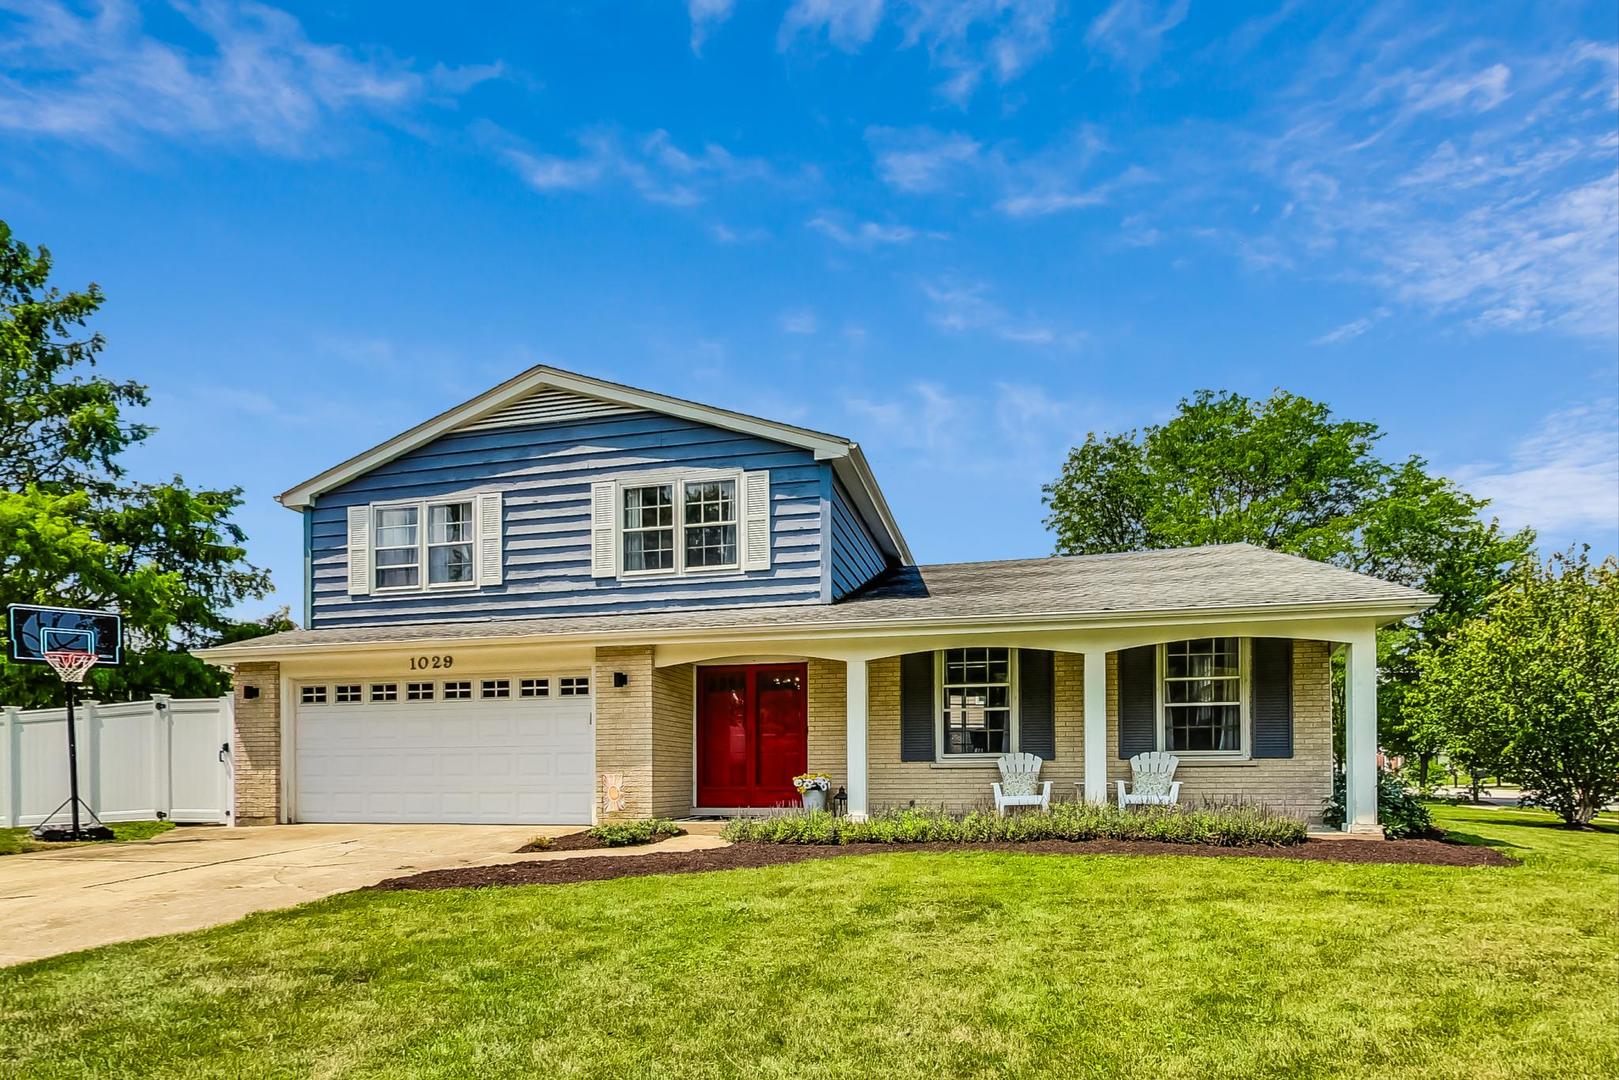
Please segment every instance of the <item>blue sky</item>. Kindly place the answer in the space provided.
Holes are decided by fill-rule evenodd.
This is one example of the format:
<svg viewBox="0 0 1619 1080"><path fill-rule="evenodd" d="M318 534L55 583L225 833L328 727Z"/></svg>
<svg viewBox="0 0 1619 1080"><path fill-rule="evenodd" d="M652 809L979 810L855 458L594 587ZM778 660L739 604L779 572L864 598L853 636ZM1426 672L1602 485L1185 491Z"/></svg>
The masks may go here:
<svg viewBox="0 0 1619 1080"><path fill-rule="evenodd" d="M149 4L0 0L0 218L56 253L61 284L101 283L107 371L150 383L159 433L135 458L137 471L246 487L251 552L297 607L299 525L272 494L539 361L853 436L864 444L920 560L939 561L1046 554L1039 490L1074 440L1166 419L1179 397L1205 386L1261 395L1282 386L1384 426L1387 455L1420 454L1556 547L1581 539L1605 554L1619 548L1619 20L1612 4L1335 4L972 0L497 4L450 20L443 5L344 2L282 7L225 1Z"/></svg>

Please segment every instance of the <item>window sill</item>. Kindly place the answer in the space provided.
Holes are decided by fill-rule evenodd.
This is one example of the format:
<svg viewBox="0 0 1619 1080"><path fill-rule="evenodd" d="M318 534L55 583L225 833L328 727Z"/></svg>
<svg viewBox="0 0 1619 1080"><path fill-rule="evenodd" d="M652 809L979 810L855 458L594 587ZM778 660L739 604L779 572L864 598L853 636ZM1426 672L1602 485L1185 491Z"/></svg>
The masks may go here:
<svg viewBox="0 0 1619 1080"><path fill-rule="evenodd" d="M1259 763L1249 756L1188 756L1184 754L1177 754L1180 768L1195 767L1251 767Z"/></svg>
<svg viewBox="0 0 1619 1080"><path fill-rule="evenodd" d="M987 754L982 756L986 760L972 759L956 759L938 760L930 764L929 768L940 769L997 769L1000 755L991 755Z"/></svg>

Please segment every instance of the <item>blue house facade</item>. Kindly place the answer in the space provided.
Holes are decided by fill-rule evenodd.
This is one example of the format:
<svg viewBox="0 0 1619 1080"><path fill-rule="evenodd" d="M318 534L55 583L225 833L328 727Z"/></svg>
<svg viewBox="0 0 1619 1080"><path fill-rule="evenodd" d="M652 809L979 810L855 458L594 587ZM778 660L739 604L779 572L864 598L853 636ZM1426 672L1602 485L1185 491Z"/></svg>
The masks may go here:
<svg viewBox="0 0 1619 1080"><path fill-rule="evenodd" d="M894 805L982 806L1007 754L1035 754L1056 796L1101 801L1130 783L1137 754L1174 754L1185 801L1258 801L1307 818L1317 813L1332 779L1331 655L1343 649L1350 665L1351 827L1375 828L1375 627L1421 610L1432 599L1397 585L1244 545L1095 557L918 566L856 441L553 368L536 367L284 492L279 501L302 516L306 558L305 629L201 651L234 669L239 690L236 749L237 821L483 821L587 824L604 818L742 812L800 804L798 776L823 775L855 815Z"/></svg>

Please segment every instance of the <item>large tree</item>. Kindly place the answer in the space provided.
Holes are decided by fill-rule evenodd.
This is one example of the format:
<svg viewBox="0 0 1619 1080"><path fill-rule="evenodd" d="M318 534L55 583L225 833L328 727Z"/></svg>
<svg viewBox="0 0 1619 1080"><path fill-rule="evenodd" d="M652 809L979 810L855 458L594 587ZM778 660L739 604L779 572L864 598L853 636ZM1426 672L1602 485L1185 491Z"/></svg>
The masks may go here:
<svg viewBox="0 0 1619 1080"><path fill-rule="evenodd" d="M1522 784L1526 802L1550 809L1571 825L1586 825L1605 804L1619 796L1619 562L1612 557L1593 567L1585 550L1554 556L1548 565L1524 564L1483 615L1469 619L1441 646L1419 659L1420 677L1408 701L1410 711L1444 734L1446 749L1472 770L1486 769Z"/></svg>
<svg viewBox="0 0 1619 1080"><path fill-rule="evenodd" d="M148 401L144 385L106 378L93 370L106 341L86 328L105 298L95 285L66 293L50 284L51 254L14 240L9 226L0 220L0 603L43 603L119 610L125 618L128 641L124 667L91 672L86 693L106 699L136 698L158 691L184 696L216 695L227 685L221 673L189 657L185 649L276 628L285 621L239 623L228 612L240 602L269 594L269 576L246 561L243 532L230 518L241 501L240 489L192 489L179 477L155 484L130 479L118 458L154 430L126 415ZM0 666L0 704L55 704L61 689L50 671L34 666Z"/></svg>
<svg viewBox="0 0 1619 1080"><path fill-rule="evenodd" d="M1441 598L1434 609L1378 638L1383 679L1379 705L1381 741L1391 750L1416 754L1426 762L1439 747L1439 735L1405 718L1404 697L1416 675L1416 658L1481 611L1504 579L1534 549L1532 531L1508 532L1481 515L1488 505L1432 472L1420 457L1390 462L1376 452L1382 433L1374 423L1336 417L1326 404L1279 390L1263 401L1206 389L1180 402L1176 415L1163 424L1119 434L1093 434L1071 451L1057 480L1043 488L1059 555L1245 542L1335 564L1433 592Z"/></svg>

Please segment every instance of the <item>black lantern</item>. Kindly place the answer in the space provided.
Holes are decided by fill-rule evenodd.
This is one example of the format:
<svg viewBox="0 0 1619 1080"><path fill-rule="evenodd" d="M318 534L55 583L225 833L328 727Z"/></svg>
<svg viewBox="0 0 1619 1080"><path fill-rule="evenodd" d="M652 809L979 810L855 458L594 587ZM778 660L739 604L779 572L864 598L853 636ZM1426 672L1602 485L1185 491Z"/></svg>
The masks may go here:
<svg viewBox="0 0 1619 1080"><path fill-rule="evenodd" d="M835 817L841 817L845 816L848 799L847 793L845 788L840 786L832 798L833 812Z"/></svg>

